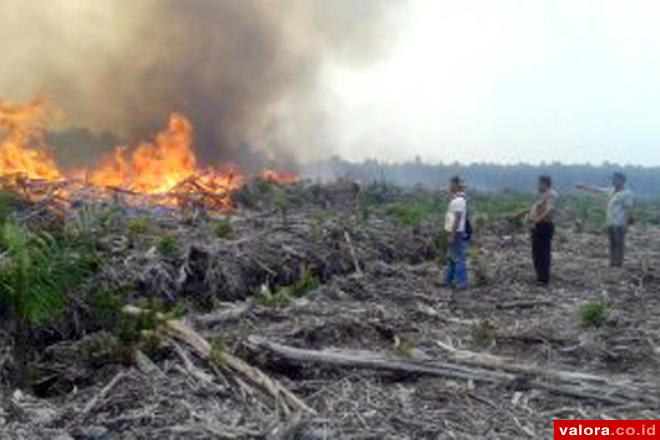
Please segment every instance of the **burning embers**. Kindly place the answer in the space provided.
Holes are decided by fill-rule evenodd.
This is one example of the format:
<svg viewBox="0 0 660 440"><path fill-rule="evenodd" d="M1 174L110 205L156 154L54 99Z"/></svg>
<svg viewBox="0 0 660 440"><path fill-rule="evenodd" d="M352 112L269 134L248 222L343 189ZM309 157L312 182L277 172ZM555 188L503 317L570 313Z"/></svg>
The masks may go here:
<svg viewBox="0 0 660 440"><path fill-rule="evenodd" d="M75 172L65 172L59 169L43 141L43 134L47 117L46 107L42 101L35 101L24 107L14 107L0 100L0 175L3 186L11 186L33 200L49 196L64 199L120 197L130 203L146 203L185 208L201 207L213 211L224 211L232 208L231 192L243 185L244 177L236 170L231 167L222 170L215 168L202 169L199 165L193 147L193 126L184 116L174 113L169 116L167 127L157 134L153 142L145 142L133 148L117 147L93 169ZM263 170L259 177L283 183L291 183L297 179L294 173Z"/></svg>

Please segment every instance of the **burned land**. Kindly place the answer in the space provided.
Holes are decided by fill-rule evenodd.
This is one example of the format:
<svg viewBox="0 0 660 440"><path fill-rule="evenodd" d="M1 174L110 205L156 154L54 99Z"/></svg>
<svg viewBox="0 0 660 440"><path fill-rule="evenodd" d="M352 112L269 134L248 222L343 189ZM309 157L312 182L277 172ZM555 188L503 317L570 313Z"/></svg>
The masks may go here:
<svg viewBox="0 0 660 440"><path fill-rule="evenodd" d="M234 211L222 214L122 203L122 194L101 202L86 199L65 208L49 197L30 202L14 193L3 193L0 205L3 225L1 263L3 288L2 379L0 438L265 438L274 439L377 438L498 439L551 437L553 418L658 418L660 407L660 221L655 205L642 204L629 234L629 256L623 269L608 268L599 201L569 197L563 208L555 242L553 283L548 288L534 286L527 233L509 214L527 205L527 197L510 194L473 195L475 233L470 251L470 289L456 293L442 287L442 259L446 247L441 232L444 199L440 194L379 184L361 185L345 181L322 185L306 182L281 184L257 178L232 193ZM51 299L31 305L8 300L19 291ZM51 294L60 285L66 286L65 295Z"/></svg>

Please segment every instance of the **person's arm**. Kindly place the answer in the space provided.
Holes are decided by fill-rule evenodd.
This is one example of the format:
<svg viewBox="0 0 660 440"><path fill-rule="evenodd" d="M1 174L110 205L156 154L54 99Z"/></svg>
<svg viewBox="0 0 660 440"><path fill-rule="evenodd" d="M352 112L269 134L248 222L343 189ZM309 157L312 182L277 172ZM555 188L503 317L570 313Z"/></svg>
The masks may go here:
<svg viewBox="0 0 660 440"><path fill-rule="evenodd" d="M528 216L529 213L531 208L528 207L511 214L510 218L515 220L525 218L523 217Z"/></svg>
<svg viewBox="0 0 660 440"><path fill-rule="evenodd" d="M634 196L630 193L626 193L624 200L624 207L626 208L625 215L626 219L625 220L627 226L632 226L635 222L635 218L632 209L634 206Z"/></svg>
<svg viewBox="0 0 660 440"><path fill-rule="evenodd" d="M609 192L609 189L607 188L598 187L590 185L582 184L579 184L575 185L576 188L581 190L594 193L605 194Z"/></svg>
<svg viewBox="0 0 660 440"><path fill-rule="evenodd" d="M454 213L454 221L452 227L452 234L454 234L458 232L463 217L463 213L462 211L458 211Z"/></svg>

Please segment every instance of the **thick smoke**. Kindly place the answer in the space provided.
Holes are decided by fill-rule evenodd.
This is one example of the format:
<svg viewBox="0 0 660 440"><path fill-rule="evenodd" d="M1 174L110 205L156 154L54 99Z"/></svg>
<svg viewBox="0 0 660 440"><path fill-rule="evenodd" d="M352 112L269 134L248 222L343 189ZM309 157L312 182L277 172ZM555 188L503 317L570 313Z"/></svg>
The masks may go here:
<svg viewBox="0 0 660 440"><path fill-rule="evenodd" d="M62 125L85 126L97 132L108 131L129 142L149 134L162 125L168 112L175 110L187 115L196 127L196 144L203 160L215 162L230 157L235 160L249 145L263 151L274 151L279 148L310 152L327 146L329 127L325 127L319 80L326 66L337 63L366 64L378 57L391 45L395 18L403 1L377 0L52 0L47 1L0 0L0 49L4 67L0 72L0 95L10 99L26 99L37 93L43 94L66 115Z"/></svg>

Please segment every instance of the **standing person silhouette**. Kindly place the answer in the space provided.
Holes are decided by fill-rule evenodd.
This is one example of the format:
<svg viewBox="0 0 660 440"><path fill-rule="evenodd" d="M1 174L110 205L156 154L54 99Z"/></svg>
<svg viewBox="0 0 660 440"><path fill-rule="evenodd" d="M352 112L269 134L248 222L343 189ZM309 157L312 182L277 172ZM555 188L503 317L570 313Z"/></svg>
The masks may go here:
<svg viewBox="0 0 660 440"><path fill-rule="evenodd" d="M606 223L609 245L610 267L623 267L625 251L625 238L627 226L632 222L632 218L629 213L630 208L634 205L634 197L631 191L626 189L626 177L623 173L617 172L612 175L612 188L604 188L581 184L575 186L579 189L596 193L607 195L606 219Z"/></svg>
<svg viewBox="0 0 660 440"><path fill-rule="evenodd" d="M558 196L556 192L552 187L552 180L550 176L543 175L538 178L538 192L536 200L530 208L527 214L527 220L531 234L532 256L538 284L544 286L548 285L550 281L551 267L552 240L555 233L554 218Z"/></svg>
<svg viewBox="0 0 660 440"><path fill-rule="evenodd" d="M450 179L448 190L448 205L445 217L444 229L447 235L448 245L445 269L445 286L449 288L454 288L459 290L463 290L467 288L468 281L467 266L467 253L468 241L466 232L467 214L467 201L464 192L465 186L462 180L459 176L455 176Z"/></svg>

